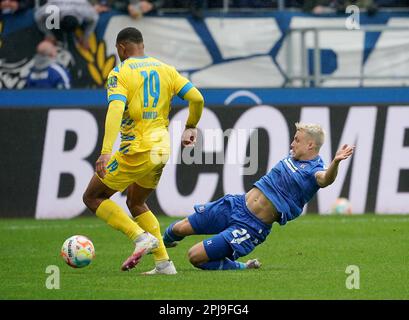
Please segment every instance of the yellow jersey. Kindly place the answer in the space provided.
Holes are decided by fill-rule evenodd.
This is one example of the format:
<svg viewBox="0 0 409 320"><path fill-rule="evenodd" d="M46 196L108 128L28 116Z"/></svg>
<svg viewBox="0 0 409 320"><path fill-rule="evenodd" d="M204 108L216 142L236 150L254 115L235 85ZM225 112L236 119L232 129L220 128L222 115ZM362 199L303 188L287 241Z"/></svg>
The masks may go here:
<svg viewBox="0 0 409 320"><path fill-rule="evenodd" d="M108 102L115 100L119 100L125 102L125 108L122 119L120 131L121 135L121 143L119 151L124 154L132 154L151 150L154 148L160 147L162 153L168 151L169 153L170 145L168 133L169 116L171 100L176 94L183 99L184 95L194 86L186 78L180 75L174 67L166 64L152 57L145 56L143 57L131 57L122 62L111 71L108 77L107 86Z"/></svg>

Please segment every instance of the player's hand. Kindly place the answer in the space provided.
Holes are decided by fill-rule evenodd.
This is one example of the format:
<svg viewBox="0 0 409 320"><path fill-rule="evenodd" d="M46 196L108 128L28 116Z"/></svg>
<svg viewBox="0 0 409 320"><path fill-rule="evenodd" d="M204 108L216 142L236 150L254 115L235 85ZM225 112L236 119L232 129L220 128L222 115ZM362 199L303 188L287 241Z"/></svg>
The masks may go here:
<svg viewBox="0 0 409 320"><path fill-rule="evenodd" d="M99 177L104 178L106 174L106 166L111 157L111 154L101 154L96 162L95 170Z"/></svg>
<svg viewBox="0 0 409 320"><path fill-rule="evenodd" d="M339 162L348 158L353 154L355 147L356 146L352 146L345 144L336 152L334 159L334 161Z"/></svg>
<svg viewBox="0 0 409 320"><path fill-rule="evenodd" d="M197 128L186 128L183 133L182 136L182 145L186 147L194 147L197 137Z"/></svg>

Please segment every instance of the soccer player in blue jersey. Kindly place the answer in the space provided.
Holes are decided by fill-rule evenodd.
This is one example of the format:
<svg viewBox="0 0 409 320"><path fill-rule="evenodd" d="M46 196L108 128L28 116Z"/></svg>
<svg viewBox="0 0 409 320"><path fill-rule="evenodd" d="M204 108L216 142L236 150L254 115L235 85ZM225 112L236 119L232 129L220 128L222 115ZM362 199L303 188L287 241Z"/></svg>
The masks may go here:
<svg viewBox="0 0 409 320"><path fill-rule="evenodd" d="M235 261L240 257L246 256L258 245L265 241L270 232L274 222L284 225L300 215L304 206L314 195L318 190L331 184L335 181L337 175L339 163L353 155L354 146L344 145L336 153L329 167L325 168L323 160L319 155L319 151L324 141L324 133L321 125L313 124L296 123L296 133L292 142L290 154L276 164L272 170L255 182L252 189L245 194L239 195L227 195L213 202L194 206L195 213L184 219L170 225L166 230L163 237L164 242L167 247L173 247L186 236L198 234L216 234L211 237L194 245L188 252L188 258L195 267L206 270L224 270L258 268L262 265L257 259L250 259L246 263Z"/></svg>

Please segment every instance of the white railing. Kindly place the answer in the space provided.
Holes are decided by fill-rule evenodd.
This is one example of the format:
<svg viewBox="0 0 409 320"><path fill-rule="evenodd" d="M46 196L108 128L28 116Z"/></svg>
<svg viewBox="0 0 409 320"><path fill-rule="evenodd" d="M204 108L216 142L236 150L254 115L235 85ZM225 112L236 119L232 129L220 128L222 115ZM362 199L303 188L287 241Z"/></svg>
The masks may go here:
<svg viewBox="0 0 409 320"><path fill-rule="evenodd" d="M375 79L380 80L395 79L409 79L409 76L385 75L378 76L374 75L365 75L363 65L360 65L360 72L359 76L349 76L345 75L339 76L322 74L321 69L321 59L320 32L334 31L357 32L373 32L394 31L398 32L409 31L409 27L388 26L374 25L362 25L356 30L350 30L345 27L318 27L296 28L289 29L286 35L286 64L287 68L285 72L286 82L285 87L292 87L295 81L297 80L302 82L302 87L320 87L322 82L329 79L334 80L359 80L362 85L364 79ZM300 38L299 55L301 58L301 70L300 74L295 74L293 67L294 65L293 56L294 58L293 45L294 43L292 38L295 33L299 33L301 37ZM308 69L308 51L306 38L309 33L313 33L313 70L312 75L309 74Z"/></svg>

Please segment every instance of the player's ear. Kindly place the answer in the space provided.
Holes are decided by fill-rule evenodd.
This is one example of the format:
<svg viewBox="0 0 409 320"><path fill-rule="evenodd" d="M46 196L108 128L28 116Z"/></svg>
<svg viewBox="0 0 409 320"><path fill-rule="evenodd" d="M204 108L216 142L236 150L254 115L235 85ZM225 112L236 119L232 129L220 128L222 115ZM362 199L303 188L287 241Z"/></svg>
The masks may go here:
<svg viewBox="0 0 409 320"><path fill-rule="evenodd" d="M125 45L122 43L117 43L117 48L123 50L121 51L125 50Z"/></svg>

